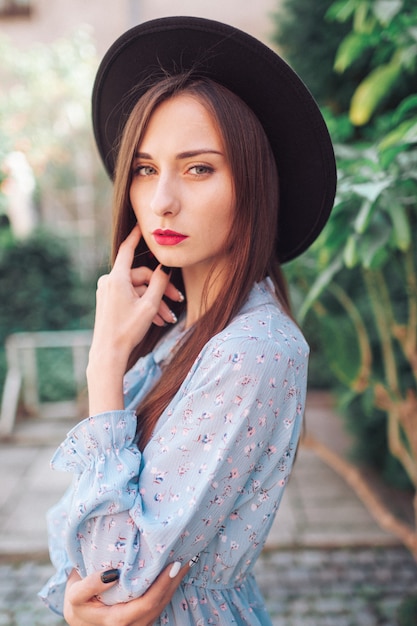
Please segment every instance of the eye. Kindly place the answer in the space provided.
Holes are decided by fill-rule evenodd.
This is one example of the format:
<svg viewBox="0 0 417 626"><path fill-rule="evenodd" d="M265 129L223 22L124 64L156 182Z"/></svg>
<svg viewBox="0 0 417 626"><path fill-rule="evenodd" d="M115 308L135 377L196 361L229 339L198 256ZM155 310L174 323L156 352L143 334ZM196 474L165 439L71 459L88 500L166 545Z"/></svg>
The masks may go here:
<svg viewBox="0 0 417 626"><path fill-rule="evenodd" d="M209 174L213 172L214 168L211 167L206 165L198 164L200 165L195 165L191 167L188 171L192 174L197 176L201 176Z"/></svg>
<svg viewBox="0 0 417 626"><path fill-rule="evenodd" d="M149 165L138 165L133 167L133 175L136 176L150 176L155 174L156 172L155 168Z"/></svg>

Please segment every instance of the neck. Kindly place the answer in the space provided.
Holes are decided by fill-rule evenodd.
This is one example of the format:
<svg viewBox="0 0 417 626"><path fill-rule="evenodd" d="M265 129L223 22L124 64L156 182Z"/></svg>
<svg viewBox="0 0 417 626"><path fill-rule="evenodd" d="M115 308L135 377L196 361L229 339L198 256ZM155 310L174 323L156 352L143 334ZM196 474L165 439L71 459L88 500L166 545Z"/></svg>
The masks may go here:
<svg viewBox="0 0 417 626"><path fill-rule="evenodd" d="M187 303L186 314L186 328L189 328L197 322L200 317L206 313L216 299L223 285L225 267L223 263L220 267L218 264L215 268L210 268L204 272L195 267L191 268L185 268L182 270Z"/></svg>

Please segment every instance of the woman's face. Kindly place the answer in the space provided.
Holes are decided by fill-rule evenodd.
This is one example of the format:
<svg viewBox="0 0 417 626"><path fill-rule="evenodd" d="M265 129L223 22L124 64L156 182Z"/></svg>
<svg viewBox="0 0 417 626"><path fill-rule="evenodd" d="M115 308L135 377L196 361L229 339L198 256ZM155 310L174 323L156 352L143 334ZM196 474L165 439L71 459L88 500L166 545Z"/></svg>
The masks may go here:
<svg viewBox="0 0 417 626"><path fill-rule="evenodd" d="M204 279L213 262L218 269L227 264L227 244L232 225L235 205L233 184L230 166L226 157L222 139L212 117L201 103L190 95L181 94L159 105L154 112L134 160L130 197L132 206L146 243L159 262L167 266L183 268L184 279L188 275Z"/></svg>

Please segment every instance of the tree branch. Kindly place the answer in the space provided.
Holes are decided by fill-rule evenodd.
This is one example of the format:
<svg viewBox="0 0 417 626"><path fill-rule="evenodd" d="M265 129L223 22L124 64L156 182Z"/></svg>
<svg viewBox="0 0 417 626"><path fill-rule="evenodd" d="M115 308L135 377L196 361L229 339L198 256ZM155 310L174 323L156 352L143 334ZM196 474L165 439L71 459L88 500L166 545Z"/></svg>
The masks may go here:
<svg viewBox="0 0 417 626"><path fill-rule="evenodd" d="M380 499L361 474L357 467L333 451L327 446L309 434L302 441L303 446L314 451L321 459L339 475L343 478L356 494L381 528L391 533L398 538L411 553L417 562L417 532L408 525L394 515L389 510Z"/></svg>

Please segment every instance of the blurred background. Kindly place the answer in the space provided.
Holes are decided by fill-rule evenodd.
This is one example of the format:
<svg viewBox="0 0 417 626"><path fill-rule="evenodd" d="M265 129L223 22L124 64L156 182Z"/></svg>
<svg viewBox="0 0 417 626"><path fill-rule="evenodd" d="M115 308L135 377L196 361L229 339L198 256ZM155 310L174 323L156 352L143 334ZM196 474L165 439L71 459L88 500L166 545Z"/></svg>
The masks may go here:
<svg viewBox="0 0 417 626"><path fill-rule="evenodd" d="M218 0L209 3L126 0L116 2L72 0L0 0L0 207L0 391L4 386L11 360L17 363L23 381L9 380L6 411L0 424L0 433L10 431L17 387L21 384L24 402L15 408L19 412L39 413L39 404L71 398L78 390L71 371L71 352L65 345L53 350L49 343L56 344L58 337L43 337L44 349L28 356L27 349L21 365L19 351L33 341L39 343L40 337L19 337L20 348L10 344L8 366L6 362L5 339L12 333L23 332L90 329L92 325L96 278L108 270L109 240L111 221L111 186L95 150L90 117L90 101L93 82L98 63L107 49L120 34L139 22L165 15L184 14L202 15L232 23L267 41L271 41L273 30L271 15L275 8L275 0L262 0L255 5L246 1L223 2ZM82 336L63 337L70 342L82 342Z"/></svg>
<svg viewBox="0 0 417 626"><path fill-rule="evenodd" d="M334 212L321 237L305 255L284 267L291 285L295 314L312 348L310 389L332 397L344 430L352 440L347 459L357 467L367 466L390 489L406 494L412 504L417 482L417 142L417 3L413 0L216 0L207 3L184 0L0 0L0 391L3 397L0 436L11 437L19 421L41 416L52 406L51 412L83 411L83 366L93 321L96 278L108 269L111 216L111 188L95 150L90 119L90 98L95 72L102 55L119 34L139 22L166 15L198 15L234 24L278 50L303 78L320 105L335 144L339 184ZM402 539L412 554L417 555L415 519L407 521L408 539ZM403 524L402 513L393 509L393 499L384 505Z"/></svg>

